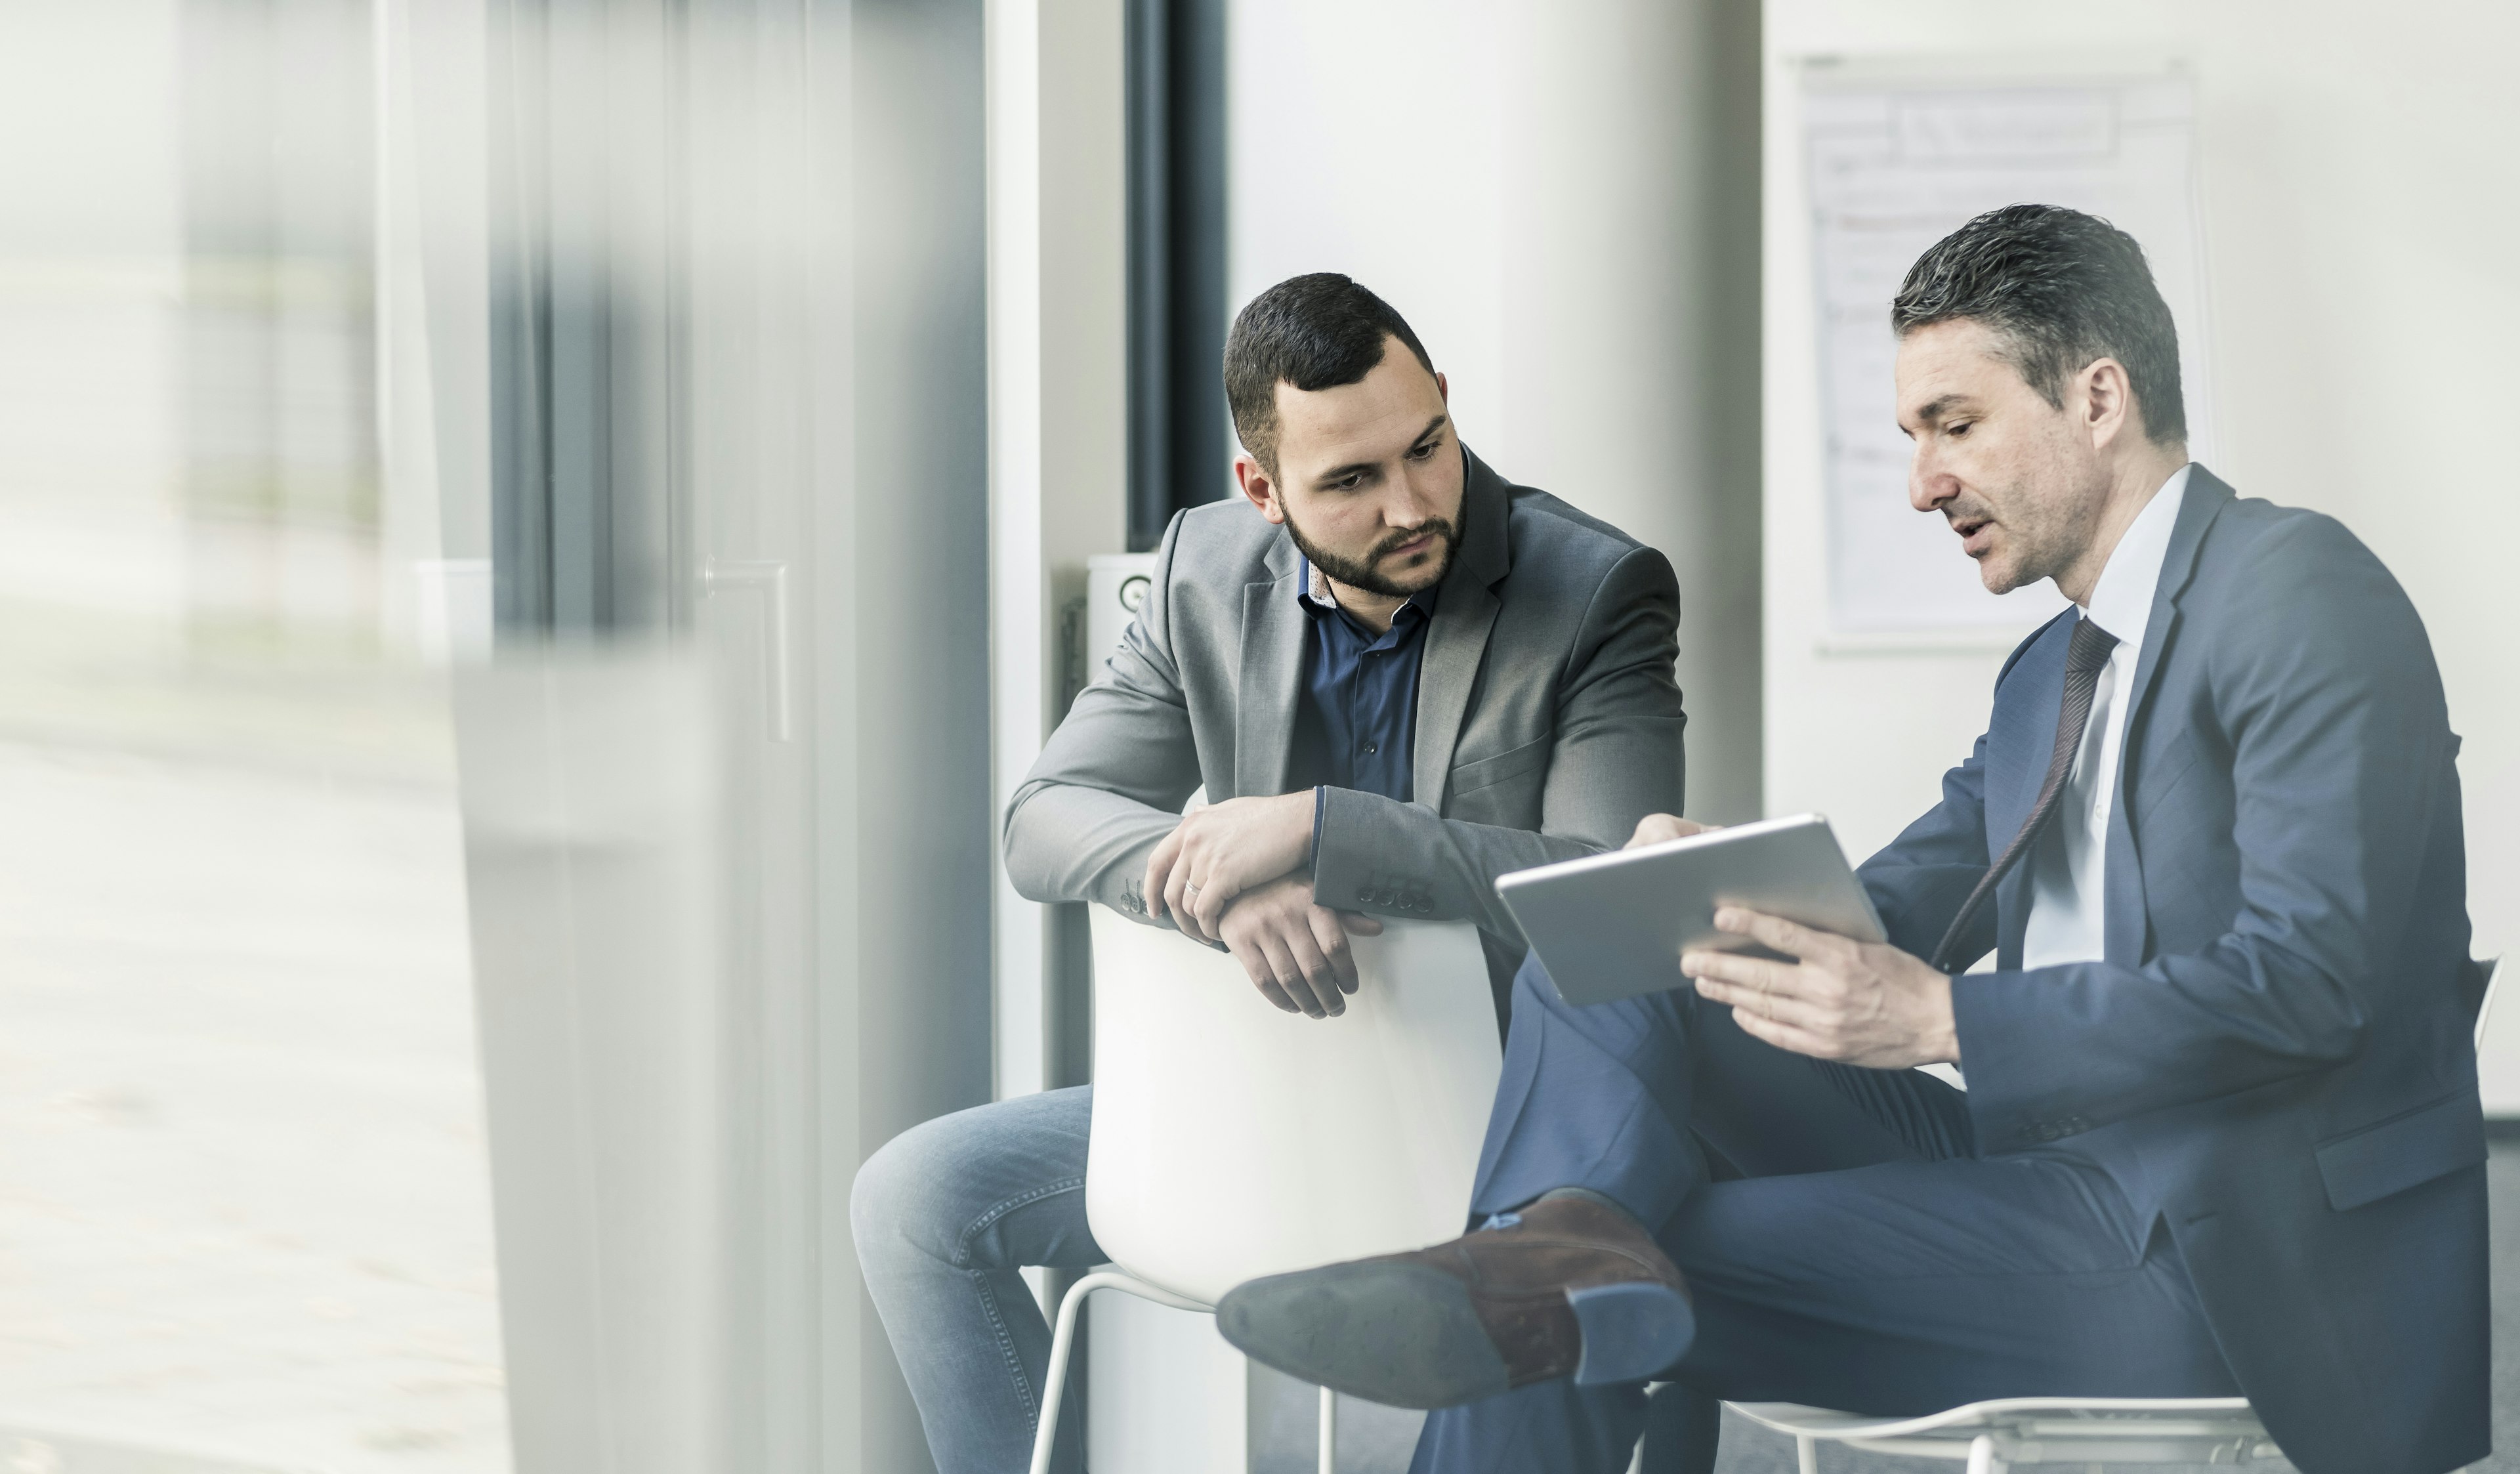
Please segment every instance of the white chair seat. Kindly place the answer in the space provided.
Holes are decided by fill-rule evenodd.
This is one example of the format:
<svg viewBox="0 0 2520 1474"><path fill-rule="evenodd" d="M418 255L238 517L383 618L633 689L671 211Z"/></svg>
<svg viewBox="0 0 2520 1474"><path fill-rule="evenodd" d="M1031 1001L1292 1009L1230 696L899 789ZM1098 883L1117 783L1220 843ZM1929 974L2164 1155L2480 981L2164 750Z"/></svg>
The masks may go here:
<svg viewBox="0 0 2520 1474"><path fill-rule="evenodd" d="M1965 1460L1970 1474L1995 1474L2015 1464L2235 1463L2282 1457L2244 1398L2180 1399L2014 1398L1977 1403L1919 1416L1884 1417L1780 1403L1726 1404L1753 1422L1796 1438L1802 1474L1814 1474L1816 1443L1832 1442L1868 1452Z"/></svg>
<svg viewBox="0 0 2520 1474"><path fill-rule="evenodd" d="M1816 1474L1815 1444L1829 1442L1874 1453L1906 1453L1925 1459L1966 1459L1969 1474L1999 1474L2014 1464L2239 1464L2283 1456L2244 1399L1998 1399L1909 1418L1888 1418L1790 1404L1723 1404L1751 1421L1792 1437L1803 1474Z"/></svg>

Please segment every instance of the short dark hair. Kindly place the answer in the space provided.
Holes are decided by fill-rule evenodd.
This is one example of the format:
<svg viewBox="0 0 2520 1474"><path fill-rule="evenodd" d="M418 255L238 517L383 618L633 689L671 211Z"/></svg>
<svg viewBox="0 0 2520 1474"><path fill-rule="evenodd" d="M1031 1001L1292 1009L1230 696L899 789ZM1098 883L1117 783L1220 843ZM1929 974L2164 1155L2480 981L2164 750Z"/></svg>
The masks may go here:
<svg viewBox="0 0 2520 1474"><path fill-rule="evenodd" d="M2123 364L2149 440L2162 446L2184 442L2186 431L2176 327L2136 240L2101 218L2059 206L2016 203L1978 215L1928 249L1911 268L1892 305L1892 324L1899 336L1946 320L1980 322L2002 341L2002 355L2050 405L2061 408L2066 377L2103 356Z"/></svg>
<svg viewBox="0 0 2520 1474"><path fill-rule="evenodd" d="M1383 361L1387 337L1398 337L1431 376L1434 370L1426 350L1401 315L1372 291L1342 274L1325 272L1293 277L1264 290L1244 306L1233 325L1222 355L1225 388L1237 432L1244 448L1275 477L1278 426L1275 388L1282 380L1305 392L1359 382Z"/></svg>

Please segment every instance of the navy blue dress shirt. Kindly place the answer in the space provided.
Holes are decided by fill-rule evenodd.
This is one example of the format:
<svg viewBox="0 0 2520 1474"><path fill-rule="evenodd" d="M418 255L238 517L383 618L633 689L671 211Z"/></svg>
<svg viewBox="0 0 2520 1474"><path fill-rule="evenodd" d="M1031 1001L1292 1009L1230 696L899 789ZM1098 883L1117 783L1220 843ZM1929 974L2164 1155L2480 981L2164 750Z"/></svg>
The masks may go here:
<svg viewBox="0 0 2520 1474"><path fill-rule="evenodd" d="M1304 562L1298 600L1310 622L1303 690L1296 717L1291 786L1352 788L1408 803L1414 794L1413 751L1419 675L1434 591L1428 589L1398 608L1390 628L1378 635L1337 607L1319 572Z"/></svg>

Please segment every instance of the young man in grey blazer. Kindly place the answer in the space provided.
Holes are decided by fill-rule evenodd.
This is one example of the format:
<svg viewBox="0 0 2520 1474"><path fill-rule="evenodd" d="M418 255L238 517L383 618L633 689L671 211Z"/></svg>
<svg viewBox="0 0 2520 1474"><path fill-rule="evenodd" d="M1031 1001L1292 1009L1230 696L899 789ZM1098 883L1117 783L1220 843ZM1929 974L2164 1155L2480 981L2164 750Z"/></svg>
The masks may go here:
<svg viewBox="0 0 2520 1474"><path fill-rule="evenodd" d="M2001 1397L2246 1398L2303 1474L2434 1474L2489 1452L2486 1153L2471 1035L2484 981L2470 961L2457 745L2421 618L2379 560L2333 518L2240 496L2186 455L2176 332L2136 242L2103 221L2061 207L2015 204L1974 219L1918 259L1895 302L1899 424L1913 438L1912 505L1944 518L1994 593L2049 579L2074 604L2020 644L1998 677L1986 735L1942 780L1942 800L1860 870L1889 940L1866 944L1737 910L1716 919L1773 952L1684 955L1694 988L1574 1008L1526 967L1474 1205L1489 1227L1435 1249L1254 1281L1219 1305L1223 1333L1263 1362L1371 1399L1429 1407L1418 1474L1628 1468L1650 1377L1696 1396L1697 1446L1657 1468L1712 1468L1713 1398L1912 1414ZM1940 1060L1965 1069L1965 1092L1909 1067ZM1640 842L1693 827L1656 815ZM1716 1182L1709 1144L1738 1172Z"/></svg>
<svg viewBox="0 0 2520 1474"><path fill-rule="evenodd" d="M1007 866L1018 892L1037 901L1087 901L1227 947L1270 1002L1333 1026L1357 981L1346 939L1393 916L1468 920L1480 926L1500 1005L1524 949L1492 885L1499 873L1616 847L1645 815L1681 805L1684 712L1674 678L1680 598L1666 558L1545 493L1508 483L1463 448L1447 409L1448 384L1400 315L1348 278L1324 273L1282 282L1245 306L1225 350L1226 388L1243 449L1235 467L1244 499L1182 513L1165 533L1150 593L1103 675L1081 694L1012 801L1004 824ZM1101 1263L1085 1218L1084 1181L1093 1094L1088 1086L1000 1102L925 1123L884 1146L858 1175L851 1214L865 1278L907 1375L941 1474L1006 1474L1026 1466L1045 1378L1050 1332L1018 1270ZM1058 1469L1079 1468L1073 1410L1062 1418ZM1209 803L1185 818L1184 803L1202 787Z"/></svg>

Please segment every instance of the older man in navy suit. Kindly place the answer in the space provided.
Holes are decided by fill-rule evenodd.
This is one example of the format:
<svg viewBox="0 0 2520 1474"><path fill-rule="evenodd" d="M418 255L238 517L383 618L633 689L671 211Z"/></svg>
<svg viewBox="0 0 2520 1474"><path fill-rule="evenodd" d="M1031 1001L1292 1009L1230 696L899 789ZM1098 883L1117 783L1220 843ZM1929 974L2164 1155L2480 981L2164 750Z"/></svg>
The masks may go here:
<svg viewBox="0 0 2520 1474"><path fill-rule="evenodd" d="M1694 990L1572 1007L1526 962L1467 1236L1433 1249L1253 1281L1220 1306L1225 1334L1260 1360L1375 1400L1431 1407L1419 1470L1617 1470L1643 1424L1642 1380L1671 1379L1700 1399L1696 1460L1712 1461L1711 1400L1785 1401L1900 1414L2008 1395L2245 1396L2305 1474L2449 1470L2489 1452L2485 1148L2469 1032L2474 1012L2455 739L2421 620L2383 565L2333 519L2242 497L2187 458L2174 327L2135 242L2097 219L2052 206L2013 206L1974 219L1916 262L1894 304L1900 423L1914 441L1913 505L1944 516L1995 593L2049 578L2075 605L2021 644L1999 675L1988 732L1944 781L1942 801L1860 870L1891 941L1867 945L1744 912L1718 917L1790 960L1698 953L1682 959ZM1966 1091L1910 1067L1956 1063ZM1695 827L1658 815L1640 842Z"/></svg>

